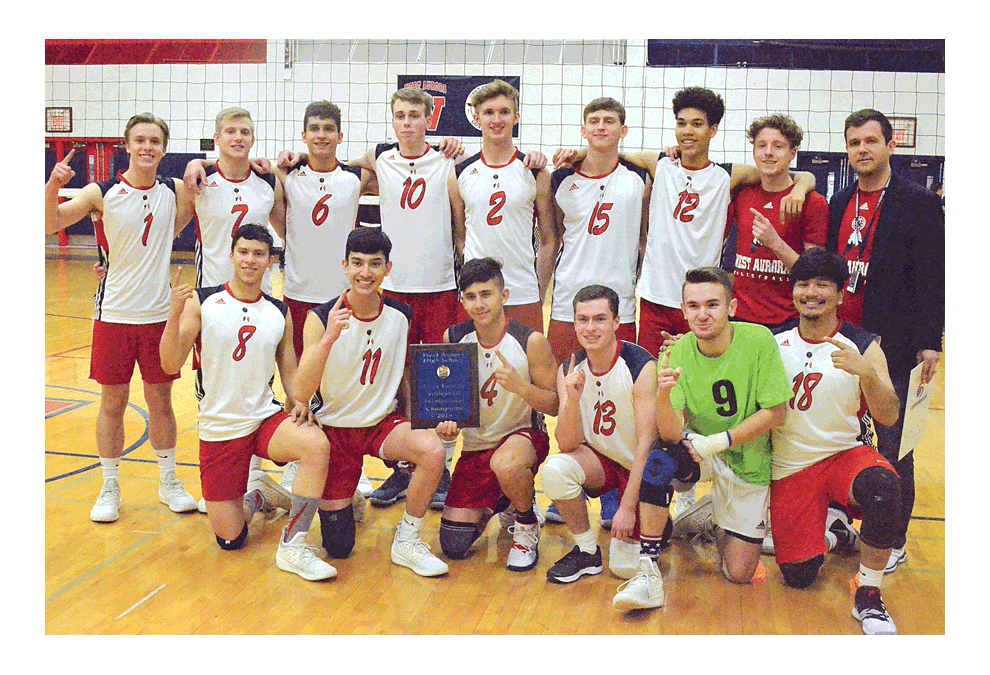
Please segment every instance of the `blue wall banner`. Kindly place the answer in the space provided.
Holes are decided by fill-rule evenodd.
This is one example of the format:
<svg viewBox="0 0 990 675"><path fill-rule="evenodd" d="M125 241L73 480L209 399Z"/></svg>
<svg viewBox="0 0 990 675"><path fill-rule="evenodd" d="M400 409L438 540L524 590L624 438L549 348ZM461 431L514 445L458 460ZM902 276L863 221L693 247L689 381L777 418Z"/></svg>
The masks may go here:
<svg viewBox="0 0 990 675"><path fill-rule="evenodd" d="M433 96L434 106L428 127L428 134L440 136L481 137L481 130L473 123L473 111L467 103L475 89L496 79L502 79L521 92L521 76L492 76L398 75L397 88L421 88ZM513 129L513 137L519 137L519 124Z"/></svg>

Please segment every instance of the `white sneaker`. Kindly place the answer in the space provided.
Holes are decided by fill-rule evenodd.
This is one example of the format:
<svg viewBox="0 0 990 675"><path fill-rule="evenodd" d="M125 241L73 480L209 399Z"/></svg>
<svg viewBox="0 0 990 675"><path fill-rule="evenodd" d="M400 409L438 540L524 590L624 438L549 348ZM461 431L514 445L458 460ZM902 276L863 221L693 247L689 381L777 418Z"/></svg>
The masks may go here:
<svg viewBox="0 0 990 675"><path fill-rule="evenodd" d="M853 618L861 622L862 632L867 635L897 635L898 633L895 625L884 605L879 588L863 586L857 589L852 614Z"/></svg>
<svg viewBox="0 0 990 675"><path fill-rule="evenodd" d="M513 544L509 551L507 561L507 569L514 571L527 571L536 566L539 558L538 547L541 526L539 522L532 524L523 524L516 522L508 529L513 536Z"/></svg>
<svg viewBox="0 0 990 675"><path fill-rule="evenodd" d="M675 493L675 497L669 509L669 516L672 519L694 506L697 502L695 487L693 486L688 490Z"/></svg>
<svg viewBox="0 0 990 675"><path fill-rule="evenodd" d="M885 570L885 574L891 574L895 572L898 566L906 562L907 556L904 548L892 549Z"/></svg>
<svg viewBox="0 0 990 675"><path fill-rule="evenodd" d="M361 476L357 488L361 495L366 498L369 496L374 489L370 479L367 477L362 468Z"/></svg>
<svg viewBox="0 0 990 675"><path fill-rule="evenodd" d="M672 519L672 538L706 538L714 541L714 528L712 498L710 493L697 500L695 504L689 508L680 512L677 516Z"/></svg>
<svg viewBox="0 0 990 675"><path fill-rule="evenodd" d="M511 505L498 514L500 527L505 530L509 530L514 523L517 513L516 509ZM538 504L534 494L533 503L533 510L537 518L538 523L541 529L545 524L547 519L545 514Z"/></svg>
<svg viewBox="0 0 990 675"><path fill-rule="evenodd" d="M279 483L285 490L291 493L293 484L300 466L300 462L298 460L286 464L281 477Z"/></svg>
<svg viewBox="0 0 990 675"><path fill-rule="evenodd" d="M305 544L306 532L299 532L288 542L284 542L285 529L283 529L276 556L276 564L279 569L296 574L304 579L311 581L316 581L336 577L337 573L336 569L321 559L317 554L318 548Z"/></svg>
<svg viewBox="0 0 990 675"><path fill-rule="evenodd" d="M200 513L205 514L207 513L207 506L205 498L201 498L198 503L197 509Z"/></svg>
<svg viewBox="0 0 990 675"><path fill-rule="evenodd" d="M119 480L115 478L105 479L99 495L90 513L90 519L95 522L115 522L119 517L119 509L121 502L121 491Z"/></svg>
<svg viewBox="0 0 990 675"><path fill-rule="evenodd" d="M397 527L396 534L391 547L391 559L395 564L409 568L420 576L431 577L446 574L449 570L448 565L431 553L429 545L421 541L417 535L410 536L400 521Z"/></svg>
<svg viewBox="0 0 990 675"><path fill-rule="evenodd" d="M612 538L609 547L609 558L608 565L611 572L617 577L628 580L633 578L638 573L640 566L640 557L641 547L639 542L627 542Z"/></svg>
<svg viewBox="0 0 990 675"><path fill-rule="evenodd" d="M355 492L352 498L352 502L354 521L357 522L363 522L366 516L367 508L366 498L362 493L359 487Z"/></svg>
<svg viewBox="0 0 990 675"><path fill-rule="evenodd" d="M620 610L626 610L656 608L662 606L665 600L662 577L656 562L647 556L640 556L638 574L620 586L613 600L613 607Z"/></svg>
<svg viewBox="0 0 990 675"><path fill-rule="evenodd" d="M842 510L835 508L829 508L827 512L825 537L828 551L836 550L848 553L858 553L860 549L860 542L858 532L853 526L850 518Z"/></svg>
<svg viewBox="0 0 990 675"><path fill-rule="evenodd" d="M198 509L198 503L186 490L183 484L176 476L174 472L170 470L165 473L161 480L158 494L160 502L168 505L171 511L176 512L184 512L193 511Z"/></svg>
<svg viewBox="0 0 990 675"><path fill-rule="evenodd" d="M292 495L283 487L272 479L265 471L259 470L250 472L247 488L247 492L252 492L254 490L259 490L264 498L268 509L280 508L286 511L291 511L291 503Z"/></svg>

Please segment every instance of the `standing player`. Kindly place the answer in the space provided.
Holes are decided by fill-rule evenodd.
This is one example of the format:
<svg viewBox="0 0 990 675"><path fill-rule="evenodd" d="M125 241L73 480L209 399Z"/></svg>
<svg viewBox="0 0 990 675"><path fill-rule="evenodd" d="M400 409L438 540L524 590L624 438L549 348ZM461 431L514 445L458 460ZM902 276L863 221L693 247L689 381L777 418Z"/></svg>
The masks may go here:
<svg viewBox="0 0 990 675"><path fill-rule="evenodd" d="M505 308L506 314L540 333L544 331L542 305L558 250L550 194L550 174L545 169L527 168L526 159L513 143L513 130L519 119L519 92L503 80L496 80L475 90L470 104L474 110L474 119L482 133L482 151L456 166L456 180L451 180L450 193L455 229L454 241L462 260L494 257L502 262L502 274L511 293ZM537 244L534 263L534 217L536 222Z"/></svg>
<svg viewBox="0 0 990 675"><path fill-rule="evenodd" d="M781 114L755 119L746 133L753 146L753 158L760 175L760 185L746 185L733 198L737 219L737 240L733 280L734 296L738 302L736 318L774 328L796 317L787 274L800 252L814 246L824 246L828 227L828 204L818 192L808 192L801 216L786 222L781 216L781 201L796 188L789 169L804 135L791 117Z"/></svg>
<svg viewBox="0 0 990 675"><path fill-rule="evenodd" d="M97 289L90 376L102 386L95 436L104 482L89 518L99 523L118 520L121 501L119 470L124 440L124 420L135 362L140 367L145 399L148 406L150 441L157 457L160 474L159 500L175 512L195 511L197 504L176 476L176 423L171 401L172 382L179 376L162 371L157 347L169 313L169 269L172 241L191 217L182 182L155 175L167 148L169 129L164 120L148 112L130 117L123 134L129 159L128 168L109 181L88 184L67 202L58 204L58 192L75 174L68 164L74 150L55 166L45 187L45 234L54 234L93 212L101 265L106 271Z"/></svg>
<svg viewBox="0 0 990 675"><path fill-rule="evenodd" d="M406 510L398 525L391 551L392 561L422 576L435 576L447 573L449 567L431 553L428 545L419 540L422 523L444 468L444 447L434 430L413 430L408 420L396 411L396 397L408 404L408 389L404 375L411 308L379 293L379 288L392 268L390 239L380 229L362 227L349 232L342 266L351 284L348 291L308 313L304 330L304 350L297 374L296 396L307 401L317 394L316 414L331 445L330 463L320 511L323 545L331 557L344 558L350 554L355 540L354 514L351 501L359 480L365 453L388 462L407 462L415 466L409 483Z"/></svg>
<svg viewBox="0 0 990 675"><path fill-rule="evenodd" d="M656 421L663 442L674 443L685 439L692 458L701 465L701 477L713 481L712 492L675 518L675 533L680 525L686 528L703 513L714 510L715 537L722 560L722 572L731 581L744 584L752 580L758 564L766 528L771 462L770 430L783 422L787 402L793 395L770 331L760 325L729 321L736 308L730 276L718 267L689 270L683 283L683 313L691 331L671 347L658 374ZM658 455L671 453L661 450Z"/></svg>
<svg viewBox="0 0 990 675"><path fill-rule="evenodd" d="M857 182L833 196L830 206L831 218L827 246L847 259L850 277L838 317L882 336L893 384L901 406L897 420L892 426L876 425L878 451L890 462L901 478L901 515L886 572L891 573L906 560L906 536L914 502L914 451L898 460L911 369L923 362L921 381L929 384L937 368L945 319L945 236L944 213L937 195L891 172L890 155L896 146L890 122L883 113L869 108L851 114L846 120L844 132L850 164L857 174Z"/></svg>
<svg viewBox="0 0 990 675"><path fill-rule="evenodd" d="M822 533L827 521L830 499L861 512L862 525L859 537L861 556L853 614L866 634L896 634L896 628L883 603L880 588L900 518L900 481L890 464L873 447L860 442L863 401L876 422L889 426L897 420L899 404L877 336L838 318L837 313L849 275L845 258L817 247L802 254L792 266L793 302L800 316L798 325L775 334L787 377L795 384L783 425L772 430L773 470L770 509L774 526L776 559L787 586L806 589L815 579L823 563L827 545Z"/></svg>
<svg viewBox="0 0 990 675"><path fill-rule="evenodd" d="M587 574L602 572L602 554L590 525L582 491L594 496L616 488L622 497L612 523L609 566L613 573L624 578L637 577L635 586L644 581L648 591L638 602L621 588L612 604L622 609L657 607L663 603L662 579L655 560L662 543L663 523L657 523L640 506L642 473L651 446L657 436L655 424L656 384L656 363L646 351L632 343L617 339L620 300L614 290L596 284L579 290L573 299L574 327L582 348L558 369L557 382L560 407L555 433L560 452L547 458L541 475L545 493L552 499L574 539L575 547L546 572L549 582L570 583Z"/></svg>
<svg viewBox="0 0 990 675"><path fill-rule="evenodd" d="M542 334L506 315L505 308L511 292L505 287L499 263L490 258L468 260L460 270L459 281L461 300L470 320L450 327L444 334L445 343L478 343L478 367L481 399L480 427L458 430L456 422L443 422L436 429L445 444L454 443L459 432L464 436L462 452L454 470L440 527L440 542L445 555L455 559L465 558L472 543L480 536L493 512L507 500L515 513L515 522L509 529L514 535L506 566L513 571L530 570L537 564L540 528L534 495L534 479L539 466L547 457L550 445L542 414L557 415L558 397L555 385L556 365L547 340Z"/></svg>
<svg viewBox="0 0 990 675"><path fill-rule="evenodd" d="M301 461L290 505L290 522L283 530L276 556L277 567L313 581L336 576L336 571L304 543L326 480L329 445L321 430L311 422L309 407L291 394L297 364L292 349L292 321L285 304L261 290L265 272L270 266L273 240L265 226L244 223L234 232L229 256L234 274L225 284L201 289L179 284L173 290L170 311L160 345L161 362L166 372L178 373L198 338L201 342L201 367L196 376L202 396L199 407L200 473L208 513L218 544L224 550L236 550L244 546L251 517L278 497L275 483L262 472L249 482L251 458L256 455L278 462ZM286 392L285 412L274 396L271 386L277 364Z"/></svg>

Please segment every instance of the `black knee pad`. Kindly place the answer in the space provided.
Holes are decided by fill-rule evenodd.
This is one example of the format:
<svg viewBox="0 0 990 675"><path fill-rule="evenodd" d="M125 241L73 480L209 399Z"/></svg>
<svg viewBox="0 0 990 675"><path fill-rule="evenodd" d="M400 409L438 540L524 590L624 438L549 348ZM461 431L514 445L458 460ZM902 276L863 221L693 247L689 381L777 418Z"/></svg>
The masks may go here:
<svg viewBox="0 0 990 675"><path fill-rule="evenodd" d="M442 550L447 557L460 560L466 558L472 544L480 537L475 523L460 522L441 518L439 533L439 539Z"/></svg>
<svg viewBox="0 0 990 675"><path fill-rule="evenodd" d="M674 479L688 483L696 482L700 476L700 467L691 457L684 443L666 443L657 438L652 447L644 468L640 492L640 501L665 507L669 505L672 497L671 483Z"/></svg>
<svg viewBox="0 0 990 675"><path fill-rule="evenodd" d="M863 517L860 533L861 540L869 546L879 549L892 548L896 542L898 525L900 521L901 505L901 485L897 474L883 467L875 466L864 469L856 476L852 484L852 495L859 507Z"/></svg>
<svg viewBox="0 0 990 675"><path fill-rule="evenodd" d="M817 577L825 558L823 554L819 554L813 558L802 562L792 563L780 563L779 567L784 579L786 585L793 588L804 589L811 585Z"/></svg>
<svg viewBox="0 0 990 675"><path fill-rule="evenodd" d="M217 535L216 538L217 542L221 549L229 551L237 550L243 547L248 534L248 525L245 523L241 532L235 540L226 540Z"/></svg>
<svg viewBox="0 0 990 675"><path fill-rule="evenodd" d="M342 559L348 557L354 548L356 529L352 504L348 504L345 508L334 511L319 510L323 548L331 558Z"/></svg>

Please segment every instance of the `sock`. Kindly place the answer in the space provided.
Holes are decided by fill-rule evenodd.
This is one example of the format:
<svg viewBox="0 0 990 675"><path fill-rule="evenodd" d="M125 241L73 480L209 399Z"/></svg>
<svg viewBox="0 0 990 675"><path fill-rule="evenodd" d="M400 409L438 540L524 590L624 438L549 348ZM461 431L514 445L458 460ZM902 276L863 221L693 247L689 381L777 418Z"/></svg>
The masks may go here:
<svg viewBox="0 0 990 675"><path fill-rule="evenodd" d="M308 532L319 504L320 498L308 498L296 495L293 495L291 508L289 516L289 522L287 526L284 541L288 542L299 532Z"/></svg>
<svg viewBox="0 0 990 675"><path fill-rule="evenodd" d="M581 551L590 554L594 554L598 547L596 534L593 529L590 529L582 533L573 535L575 543Z"/></svg>
<svg viewBox="0 0 990 675"><path fill-rule="evenodd" d="M110 478L117 479L119 482L119 469L121 458L108 458L100 457L100 461L102 470L102 474L105 481Z"/></svg>
<svg viewBox="0 0 990 675"><path fill-rule="evenodd" d="M252 455L249 467L249 471L261 470L262 466L262 458L256 455Z"/></svg>
<svg viewBox="0 0 990 675"><path fill-rule="evenodd" d="M517 511L516 520L517 523L525 525L531 525L538 522L535 512L531 506L527 511L523 512L521 511Z"/></svg>
<svg viewBox="0 0 990 675"><path fill-rule="evenodd" d="M875 570L865 567L861 562L859 569L857 580L859 586L870 586L880 588L885 571L885 569Z"/></svg>
<svg viewBox="0 0 990 675"><path fill-rule="evenodd" d="M404 512L400 525L406 530L407 538L418 538L424 519L423 517L413 517L408 512Z"/></svg>
<svg viewBox="0 0 990 675"><path fill-rule="evenodd" d="M456 446L456 440L454 441L442 441L445 453L445 466L448 472L451 470L452 461Z"/></svg>
<svg viewBox="0 0 990 675"><path fill-rule="evenodd" d="M640 544L640 549L641 555L649 557L655 560L659 556L661 551L662 537L648 537L644 535L641 535Z"/></svg>
<svg viewBox="0 0 990 675"><path fill-rule="evenodd" d="M255 514L265 506L265 500L262 494L259 490L254 490L244 495L243 503L245 519L248 523Z"/></svg>
<svg viewBox="0 0 990 675"><path fill-rule="evenodd" d="M160 477L164 478L166 473L170 472L175 473L176 465L176 448L168 448L170 449L155 450L158 466L160 473Z"/></svg>

